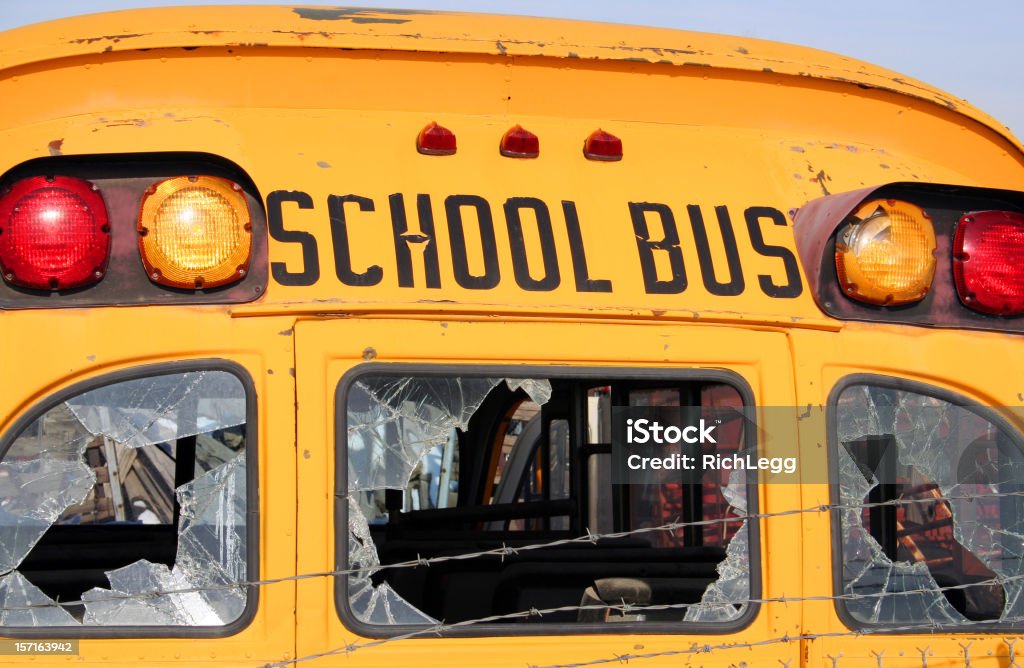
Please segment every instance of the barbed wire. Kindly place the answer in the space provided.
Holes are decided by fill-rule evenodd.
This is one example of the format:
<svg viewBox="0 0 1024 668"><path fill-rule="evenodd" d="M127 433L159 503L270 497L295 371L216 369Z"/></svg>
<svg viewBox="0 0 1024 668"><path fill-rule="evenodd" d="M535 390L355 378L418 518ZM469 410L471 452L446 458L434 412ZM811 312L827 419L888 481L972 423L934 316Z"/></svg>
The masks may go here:
<svg viewBox="0 0 1024 668"><path fill-rule="evenodd" d="M868 509L878 507L910 505L940 501L975 500L989 498L1024 497L1024 490L1015 491L941 496L930 496L924 499L893 499L884 501L853 504L836 504L824 503L808 507L763 513L748 513L694 521L675 521L659 525L615 532L595 533L588 530L584 535L516 546L509 545L472 552L426 558L422 557L394 563L324 571L216 585L166 589L155 589L134 593L117 592L107 596L67 601L52 600L43 602L0 606L0 612L45 608L82 606L88 603L110 602L161 597L172 595L224 591L238 591L243 589L319 578L358 575L381 571L425 567L441 563L492 557L505 558L536 550L582 544L595 544L599 541L625 538L646 534L666 532L671 533L687 528L739 523L744 521L770 519L812 513ZM1024 578L1024 574L1018 576L1007 576L990 579L987 584L1002 583ZM981 585L974 583L948 587L954 589Z"/></svg>
<svg viewBox="0 0 1024 668"><path fill-rule="evenodd" d="M597 542L659 532L675 532L688 527L702 527L807 514L965 500L970 501L1024 496L1022 491L929 496L923 499L898 499L856 504L824 503L802 508L762 513L748 513L687 522L675 521L655 526L615 532L598 533L588 532L584 535L516 546L506 545L481 551L414 559L389 564L333 570L220 585L125 593L119 592L85 601L52 601L0 607L0 611L8 611L85 605L89 603L158 598L173 595L249 588L319 578L350 575L364 576L376 571L425 567L440 563L493 557L504 558L535 550ZM895 592L842 593L787 597L781 596L695 603L674 603L642 605L625 602L562 606L544 609L535 608L448 623L440 622L384 638L350 643L324 651L264 665L268 668L280 668L423 636L440 635L462 628L571 612L615 612L625 615L653 612L736 605L790 603L817 601L845 601L937 594L976 587L1005 586L1024 581L1024 574L998 576L969 583L911 589ZM919 623L835 632L779 636L750 642L725 642L717 644L692 644L688 647L648 653L618 654L579 662L541 666L531 664L531 668L576 668L672 656L690 655L825 638L846 638L906 631L935 631L997 625L1005 627L1024 622L1024 617L1006 617L998 619L951 621L942 619L932 619Z"/></svg>
<svg viewBox="0 0 1024 668"><path fill-rule="evenodd" d="M627 614L631 612L673 609L684 606L698 606L702 604L664 604L643 606L623 603L615 604L568 606L544 609L531 608L527 610L446 624L440 623L405 633L369 641L348 643L325 651L267 664L263 664L262 668L281 668L333 656L350 654L356 651L380 646L386 644L431 635L441 635L459 628L499 621L508 621L564 612L595 610L614 610ZM528 664L528 668L575 668L612 663L625 663L634 659L648 659L691 654L709 653L716 650L747 649L767 645L830 638L844 638L888 635L904 632L923 631L934 632L949 629L952 625L933 620L926 622L831 632L785 635L754 641L720 643L716 645L692 643L688 648L638 654L621 654L576 663L542 665ZM965 628L1015 624L1024 622L1024 615L999 619L970 620L956 623L955 628L959 631Z"/></svg>

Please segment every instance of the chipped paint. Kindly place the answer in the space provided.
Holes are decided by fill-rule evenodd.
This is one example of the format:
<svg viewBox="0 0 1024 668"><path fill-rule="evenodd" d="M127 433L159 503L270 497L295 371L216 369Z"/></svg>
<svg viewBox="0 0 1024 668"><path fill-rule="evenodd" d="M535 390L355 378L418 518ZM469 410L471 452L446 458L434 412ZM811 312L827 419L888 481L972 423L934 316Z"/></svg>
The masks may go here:
<svg viewBox="0 0 1024 668"><path fill-rule="evenodd" d="M331 164L325 161L317 161L317 166L324 169L331 168Z"/></svg>
<svg viewBox="0 0 1024 668"><path fill-rule="evenodd" d="M134 126L135 127L144 127L148 125L147 121L135 118L137 119L129 119L115 120L105 123L106 127ZM103 121L106 119L101 119L99 120Z"/></svg>
<svg viewBox="0 0 1024 668"><path fill-rule="evenodd" d="M292 8L293 12L303 19L321 21L350 21L357 24L401 24L410 22L410 18L400 18L381 16L382 15L392 14L400 16L424 14L432 14L433 12L422 10L351 8L300 8Z"/></svg>
<svg viewBox="0 0 1024 668"><path fill-rule="evenodd" d="M57 156L62 155L62 147L64 140L63 138L53 140L48 143L48 148L50 156Z"/></svg>
<svg viewBox="0 0 1024 668"><path fill-rule="evenodd" d="M819 170L816 176L816 182L820 185L823 195L828 196L831 194L827 188L825 184L826 180L831 180L823 170Z"/></svg>
<svg viewBox="0 0 1024 668"><path fill-rule="evenodd" d="M144 37L148 35L148 33L127 33L121 34L107 35L69 40L68 43L75 44L92 44L99 41L111 41L115 43L119 42L124 39L128 39Z"/></svg>

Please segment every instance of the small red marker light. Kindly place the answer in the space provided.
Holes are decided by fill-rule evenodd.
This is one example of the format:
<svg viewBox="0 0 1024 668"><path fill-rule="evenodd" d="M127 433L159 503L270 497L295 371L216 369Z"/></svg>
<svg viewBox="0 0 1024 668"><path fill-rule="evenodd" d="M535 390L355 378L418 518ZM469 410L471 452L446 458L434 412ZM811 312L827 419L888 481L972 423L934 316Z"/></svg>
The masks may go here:
<svg viewBox="0 0 1024 668"><path fill-rule="evenodd" d="M984 313L1007 316L1024 314L1024 265L1020 262L1024 254L1024 214L1003 211L980 211L966 214L959 220L953 242L953 266L954 280L959 298L969 308Z"/></svg>
<svg viewBox="0 0 1024 668"><path fill-rule="evenodd" d="M623 156L623 152L621 139L605 131L598 129L589 136L585 141L583 151L586 158L590 160L603 161L617 161L621 160Z"/></svg>
<svg viewBox="0 0 1024 668"><path fill-rule="evenodd" d="M105 272L109 255L110 239L106 208L103 199L90 182L81 179L59 176L55 177L31 177L18 182L6 193L0 196L0 270L5 281L15 286L51 291L81 287L98 282Z"/></svg>
<svg viewBox="0 0 1024 668"><path fill-rule="evenodd" d="M539 141L538 136L518 125L516 125L505 133L502 139L500 147L500 152L502 156L517 158L537 158L539 154Z"/></svg>
<svg viewBox="0 0 1024 668"><path fill-rule="evenodd" d="M455 154L457 149L456 138L453 132L439 125L435 122L431 122L419 134L417 138L417 149L419 153L426 155L451 155Z"/></svg>

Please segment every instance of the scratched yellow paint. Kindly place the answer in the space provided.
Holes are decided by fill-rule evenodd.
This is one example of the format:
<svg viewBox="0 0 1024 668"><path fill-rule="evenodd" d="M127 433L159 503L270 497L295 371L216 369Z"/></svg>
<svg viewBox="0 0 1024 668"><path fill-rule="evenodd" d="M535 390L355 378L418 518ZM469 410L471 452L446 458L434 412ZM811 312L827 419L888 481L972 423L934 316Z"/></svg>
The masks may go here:
<svg viewBox="0 0 1024 668"><path fill-rule="evenodd" d="M901 180L1024 190L1024 152L1003 126L957 98L879 68L830 54L752 39L565 21L411 12L254 7L150 10L77 18L0 33L0 174L35 157L197 151L231 160L250 176L261 194L303 191L313 208L282 204L284 227L313 235L319 262L307 268L296 244L270 240L270 260L289 272L316 271L320 279L308 287L271 281L263 298L243 306L121 307L0 313L0 413L3 429L47 395L82 380L143 364L180 359L227 358L244 366L255 381L259 406L261 578L333 568L334 384L371 347L380 361L729 368L748 380L759 405L823 405L835 380L849 372L871 371L915 378L997 405L1016 403L1022 361L1016 337L832 321L819 312L800 271L797 294L773 298L761 286L792 281L779 257L756 252L744 215L752 208L779 212L781 224L758 218L764 242L795 254L789 210L824 195ZM407 640L309 664L359 666L550 664L843 629L830 600L798 605L766 602L752 626L729 636L600 635ZM253 624L235 636L221 639L82 640L82 660L116 666L143 660L163 665L257 665L325 651L359 639L337 620L330 579L266 586ZM832 594L828 515L783 518L762 531L762 597ZM825 665L841 649L851 665L875 665L871 650L885 650L886 666L921 666L915 646L930 645L935 660L962 655L961 637L824 639L697 655L692 665ZM482 197L493 216L498 282L487 290L462 286L453 270L451 229L444 203L453 194ZM504 204L514 197L539 199L550 212L559 284L548 290L525 290L517 279ZM674 213L688 286L677 294L650 294L644 281L630 204L661 203ZM420 232L415 196L428 195L436 229L440 288L427 287L422 256L413 257L413 286L400 286L389 196L402 193L410 232ZM712 295L697 257L688 207L696 207L707 225L714 278L727 281L725 245L715 217L719 207L730 215L746 286L739 295ZM372 202L372 210L345 209L352 270L380 266L379 284L348 285L337 276L327 198L352 194ZM778 486L760 489L763 511L805 507L828 500L825 486ZM589 276L612 284L608 292L580 290L562 202L576 205ZM450 158L418 155L414 137L431 120L456 132L459 152ZM624 160L611 164L584 160L582 141L598 127L623 138ZM517 123L540 136L539 159L499 158L499 137ZM997 637L972 638L974 666L995 665L1006 645ZM543 265L538 228L527 218L525 262L536 279ZM483 274L484 240L468 225L465 247L470 274ZM798 446L813 459L825 435L808 433ZM655 274L672 275L666 254L657 252ZM684 659L669 657L642 665L676 665Z"/></svg>

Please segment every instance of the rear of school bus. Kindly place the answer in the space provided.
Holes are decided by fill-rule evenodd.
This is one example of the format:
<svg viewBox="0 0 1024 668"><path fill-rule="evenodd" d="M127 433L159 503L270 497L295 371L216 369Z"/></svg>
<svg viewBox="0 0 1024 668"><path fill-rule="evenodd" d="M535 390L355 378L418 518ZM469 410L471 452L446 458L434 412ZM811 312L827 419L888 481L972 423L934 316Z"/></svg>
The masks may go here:
<svg viewBox="0 0 1024 668"><path fill-rule="evenodd" d="M150 10L71 19L0 33L0 372L0 633L5 662L221 666L568 666L608 664L734 666L1014 666L1023 619L1024 504L1021 340L1024 154L1009 132L959 99L874 67L825 53L743 38L561 21L403 11L251 7Z"/></svg>

